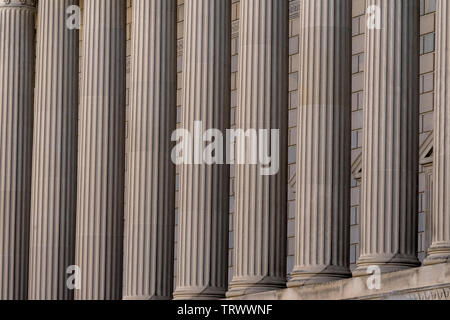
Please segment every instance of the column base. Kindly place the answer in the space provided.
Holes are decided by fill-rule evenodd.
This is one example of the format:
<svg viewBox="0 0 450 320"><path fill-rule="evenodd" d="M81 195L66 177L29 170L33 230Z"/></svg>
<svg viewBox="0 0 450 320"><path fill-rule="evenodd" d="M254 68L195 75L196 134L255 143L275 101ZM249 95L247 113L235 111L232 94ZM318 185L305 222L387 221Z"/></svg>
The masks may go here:
<svg viewBox="0 0 450 320"><path fill-rule="evenodd" d="M207 286L205 287L183 287L175 290L173 296L173 300L217 300L225 298L226 289L222 288L212 287Z"/></svg>
<svg viewBox="0 0 450 320"><path fill-rule="evenodd" d="M367 276L373 274L373 271L368 273L368 268L373 267L379 267L382 274L395 272L417 267L421 265L420 261L415 256L401 255L395 254L393 255L377 255L363 256L358 260L357 264L358 268L353 271L353 277L358 277Z"/></svg>
<svg viewBox="0 0 450 320"><path fill-rule="evenodd" d="M124 296L123 299L125 301L163 301L172 300L172 297L166 297L147 295L143 295L141 296Z"/></svg>
<svg viewBox="0 0 450 320"><path fill-rule="evenodd" d="M245 295L258 293L276 290L286 288L286 279L281 279L277 277L246 277L234 279L230 284L230 288L226 295L227 298L233 298L243 296Z"/></svg>
<svg viewBox="0 0 450 320"><path fill-rule="evenodd" d="M287 285L290 288L303 286L323 283L345 279L350 278L352 275L350 270L348 267L344 267L330 266L325 265L323 266L312 266L308 267L302 266L296 267L291 274L291 278Z"/></svg>
<svg viewBox="0 0 450 320"><path fill-rule="evenodd" d="M424 266L433 265L450 262L450 243L445 243L443 244L433 245L429 248L426 259L424 261Z"/></svg>

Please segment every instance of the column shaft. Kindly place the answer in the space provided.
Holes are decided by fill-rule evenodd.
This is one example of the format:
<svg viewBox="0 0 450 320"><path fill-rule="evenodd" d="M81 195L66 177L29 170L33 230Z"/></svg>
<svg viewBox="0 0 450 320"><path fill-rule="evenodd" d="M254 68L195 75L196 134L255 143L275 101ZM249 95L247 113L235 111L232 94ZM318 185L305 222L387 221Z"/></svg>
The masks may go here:
<svg viewBox="0 0 450 320"><path fill-rule="evenodd" d="M257 130L259 141L254 146L255 139L246 139L245 151L248 157L245 162L238 161L236 168L236 205L234 235L234 272L228 295L230 297L284 287L286 283L286 239L287 189L287 132L288 120L287 109L288 85L288 0L242 0L240 4L241 10L240 16L239 91L239 102L236 128L246 130ZM274 166L274 160L278 158L279 170L263 175L262 167L261 156L264 147L270 151L273 146L273 130L279 130L279 148L270 154ZM258 164L252 164L250 156L255 153L257 147L259 155ZM269 130L266 141L261 140L260 130ZM242 146L237 146L237 157Z"/></svg>
<svg viewBox="0 0 450 320"><path fill-rule="evenodd" d="M132 74L131 103L129 111L129 140L127 181L124 256L124 299L170 299L173 291L173 278L175 179L175 167L170 158L172 146L171 136L176 124L176 0L134 0L133 5L132 59Z"/></svg>
<svg viewBox="0 0 450 320"><path fill-rule="evenodd" d="M78 177L76 251L76 264L81 270L81 289L76 291L75 299L122 299L122 273L124 173L125 119L125 46L125 28L126 0L96 0L84 2L83 59L79 120Z"/></svg>
<svg viewBox="0 0 450 320"><path fill-rule="evenodd" d="M350 276L349 261L349 226L351 161L350 157L351 111L351 0L303 0L301 11L301 40L300 48L301 56L300 71L300 102L298 116L297 173L297 195L295 265L289 286L294 286L329 281Z"/></svg>
<svg viewBox="0 0 450 320"><path fill-rule="evenodd" d="M29 216L31 192L31 180L33 109L35 42L34 20L35 12L35 0L29 0L23 1L15 0L0 2L0 148L0 300L26 299L28 282Z"/></svg>
<svg viewBox="0 0 450 320"><path fill-rule="evenodd" d="M221 164L208 165L204 164L185 164L180 167L180 200L179 205L177 271L177 286L174 296L178 299L211 299L224 297L227 287L228 224L229 180L229 169L227 165ZM203 130L217 129L224 133L229 126L230 118L230 102L231 16L231 0L185 0L185 22L183 86L184 90L182 122L184 128L194 135L194 121L202 121ZM195 151L202 150L202 146L194 146Z"/></svg>
<svg viewBox="0 0 450 320"><path fill-rule="evenodd" d="M424 264L429 265L440 263L444 263L450 261L450 115L450 16L450 4L448 0L437 0L436 23L437 28L436 55L436 80L434 136L434 153L433 196L432 219L432 244L428 252L428 256Z"/></svg>
<svg viewBox="0 0 450 320"><path fill-rule="evenodd" d="M419 0L368 0L367 6L378 6L380 14L381 29L368 29L366 34L365 95L363 159L361 210L361 254L355 275L365 275L368 266L378 265L382 272L391 272L419 265L416 255L417 249L418 143L419 108L418 99L419 49L418 51Z"/></svg>
<svg viewBox="0 0 450 320"><path fill-rule="evenodd" d="M38 17L38 43L37 50L35 103L31 210L30 249L29 299L41 300L46 299L72 299L73 291L69 290L66 284L67 278L66 269L75 263L76 158L77 153L78 85L78 31L66 28L66 8L79 2L75 0L41 0L39 4Z"/></svg>

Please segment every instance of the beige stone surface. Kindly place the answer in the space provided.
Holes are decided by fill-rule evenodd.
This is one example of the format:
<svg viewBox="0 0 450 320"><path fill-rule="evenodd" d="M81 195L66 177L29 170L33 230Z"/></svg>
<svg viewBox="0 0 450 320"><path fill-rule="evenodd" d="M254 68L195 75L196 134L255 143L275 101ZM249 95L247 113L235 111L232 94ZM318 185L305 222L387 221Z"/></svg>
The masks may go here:
<svg viewBox="0 0 450 320"><path fill-rule="evenodd" d="M124 200L124 168L125 122L125 0L97 0L84 2L83 51L83 62L81 78L81 87L79 124L77 202L76 254L75 264L81 268L81 289L75 291L75 300L105 300L122 298L122 264Z"/></svg>
<svg viewBox="0 0 450 320"><path fill-rule="evenodd" d="M418 137L419 103L418 96L419 80L419 15L419 0L386 1L382 0L368 0L368 6L373 5L379 6L381 18L381 29L367 30L366 41L364 132L362 171L361 217L361 255L358 261L358 268L353 275L362 275L371 264L379 266L382 272L391 272L420 265L417 256L417 212L418 180L417 176L419 145Z"/></svg>
<svg viewBox="0 0 450 320"><path fill-rule="evenodd" d="M277 174L270 176L261 175L261 165L236 164L236 210L234 218L234 273L227 296L232 296L284 287L286 280L286 228L287 200L286 196L287 178L286 164L287 142L287 122L288 64L288 0L262 0L257 2L250 0L241 0L240 5L240 46L239 65L240 71L238 89L240 93L236 127L245 131L249 129L278 129L280 137L280 169ZM246 154L251 152L247 144Z"/></svg>
<svg viewBox="0 0 450 320"><path fill-rule="evenodd" d="M319 0L303 0L301 8L301 29L302 38L300 48L302 53L300 65L300 103L298 116L297 159L297 195L295 265L288 286L298 286L308 283L315 283L350 277L349 260L349 245L350 177L351 93L351 1Z"/></svg>
<svg viewBox="0 0 450 320"><path fill-rule="evenodd" d="M204 164L188 165L180 165L180 185L177 262L177 279L174 299L214 299L224 297L227 287L227 262L229 165L208 165ZM230 66L231 2L222 0L185 0L184 7L185 30L183 64L183 86L184 90L182 120L182 127L194 134L194 121L202 121L204 131L213 128L224 132L229 128L230 116L229 111L230 95Z"/></svg>
<svg viewBox="0 0 450 320"><path fill-rule="evenodd" d="M257 294L248 295L244 297L235 298L238 300L252 300L256 301L271 300L450 300L450 264L447 263L389 273L382 275L379 282L381 284L377 290L374 280L367 275L350 279L285 289Z"/></svg>
<svg viewBox="0 0 450 320"><path fill-rule="evenodd" d="M71 5L77 5L79 1L69 0L40 0L38 10L36 81L34 115L34 133L33 154L30 238L30 261L28 298L35 300L73 299L73 292L66 287L67 268L75 264L75 231L77 172L78 78L78 30L69 30L66 26L66 8Z"/></svg>
<svg viewBox="0 0 450 320"><path fill-rule="evenodd" d="M450 55L450 25L449 21L450 5L447 0L437 0L437 39L436 62L436 108L434 120L434 167L433 198L434 204L432 210L432 242L425 264L433 264L446 262L450 261L450 139L450 119L449 115L450 111L450 75L449 71Z"/></svg>
<svg viewBox="0 0 450 320"><path fill-rule="evenodd" d="M31 0L23 1L13 0L8 2L0 1L0 128L1 135L0 142L0 300L26 299L27 295L29 262L28 258L29 240L29 220L31 189L32 137L34 72L35 52L35 33L34 29L35 1Z"/></svg>
<svg viewBox="0 0 450 320"><path fill-rule="evenodd" d="M288 1L286 60L289 68L279 85L286 86L286 123L286 175L285 192L279 184L268 197L246 191L269 185L239 173L233 165L227 173L223 167L181 166L176 180L170 177L169 163L160 164L168 144L166 127L148 124L157 117L157 102L163 95L176 101L178 126L188 128L195 119L222 130L266 117L239 117L259 110L281 111L263 99L253 104L254 99L272 95L276 91L269 87L257 92L241 82L260 88L268 80L254 71L261 69L281 77L278 62L254 64L264 51L262 47L249 49L241 45L262 31L254 26L244 35L242 29L276 11L266 5L271 1L220 0L220 6L211 9L217 2L171 0L176 3L176 49L168 43L152 46L170 33L169 24L153 24L152 7L163 0L108 0L108 4L124 3L123 9L95 9L97 32L84 30L79 33L80 57L59 65L57 56L70 56L61 24L41 25L39 20L58 21L43 4L70 1L42 0L36 16L35 0L0 0L0 128L2 133L0 171L0 299L71 297L64 289L66 263L70 264L71 240L70 216L78 208L78 257L83 283L77 299L167 299L177 285L177 298L202 299L223 298L235 274L244 275L245 281L231 283L230 296L284 287L287 277L293 283L304 265L310 268L321 260L329 263L313 271L319 274L330 266L350 263L353 271L360 252L358 278L332 282L324 276L308 275L321 284L304 286L261 293L240 298L309 299L449 299L450 293L448 262L449 252L447 145L448 125L446 103L448 99L447 2L432 0L352 0L351 86L339 81L340 96L327 85L314 85L325 94L316 100L342 100L344 91L351 89L351 154L353 177L350 184L349 241L344 237L347 221L329 226L329 220L296 225L295 217L329 217L331 210L322 210L325 216L297 209L296 200L308 205L317 201L302 190L302 171L315 178L315 168L327 168L327 162L307 164L303 160L322 154L314 146L326 148L329 160L335 149L341 149L339 136L303 134L310 122L301 121L308 92L303 81L311 76L304 63L319 74L332 65L347 68L344 55L328 53L344 50L303 33L302 7L311 1ZM74 98L69 95L52 103L76 82L68 76L60 82L59 73L68 75L78 59L81 79L80 111L78 150L83 157L72 157L74 143L61 143L63 135L73 133L73 117L49 111L63 104L69 111ZM275 205L285 210L278 200L286 196L286 217L277 215L276 223L260 224L285 233L274 241L258 225L244 225L239 217L263 217L266 210L244 210L248 199L267 199L262 209ZM170 97L167 83L155 81L161 73L150 66L167 67L171 50L176 51L177 91ZM377 33L367 29L366 7L378 3L389 25ZM380 291L367 289L367 266L380 265L383 272ZM69 165L83 159L80 181L66 184L69 192L62 192L63 176L70 177ZM105 1L79 1L85 24L93 26L92 7ZM340 11L334 10L320 16L308 15L309 21L339 17ZM243 239L263 239L259 247L250 248L238 243ZM150 157L148 142L164 146L158 157ZM337 114L311 113L316 119L338 120ZM342 172L343 161L335 161L329 176ZM242 15L246 3L262 5L259 9ZM32 143L33 85L35 74L34 143ZM327 194L344 200L346 187ZM335 1L315 0L313 12L319 12L321 4ZM420 44L411 46L407 37L420 36ZM162 30L152 43L149 30ZM423 260L428 252L425 268L411 268ZM35 26L38 32L37 51L33 48ZM320 190L320 185L306 184L308 191ZM309 64L326 56L331 59L317 65ZM147 223L150 217L168 224ZM417 68L419 84L411 83ZM207 121L198 116L212 110ZM126 25L112 31L108 26L117 24ZM122 218L128 223L122 238ZM140 30L132 40L132 29L138 26ZM146 174L151 166L159 176ZM419 165L412 169L417 154L420 158ZM171 118L168 108L159 114ZM417 104L410 92L420 94ZM334 79L327 74L313 79ZM259 283L253 274L265 275ZM345 259L347 243L351 253ZM177 242L175 257L171 246ZM161 260L167 268L156 267ZM412 18L420 11L420 21ZM210 21L198 23L206 15ZM323 232L310 232L320 226ZM330 236L343 240L330 242ZM320 35L332 33L321 29ZM279 57L271 52L265 57ZM69 204L77 197L77 205ZM176 280L172 286L170 273ZM210 60L203 60L206 51ZM138 56L140 63L131 63ZM114 115L121 114L120 123Z"/></svg>
<svg viewBox="0 0 450 320"><path fill-rule="evenodd" d="M171 136L175 128L176 116L176 0L135 0L133 4L133 15L132 44L131 103L129 109L129 133L127 181L124 242L124 290L123 295L125 299L170 299L173 291L173 267L174 243L175 167L170 158L172 149Z"/></svg>

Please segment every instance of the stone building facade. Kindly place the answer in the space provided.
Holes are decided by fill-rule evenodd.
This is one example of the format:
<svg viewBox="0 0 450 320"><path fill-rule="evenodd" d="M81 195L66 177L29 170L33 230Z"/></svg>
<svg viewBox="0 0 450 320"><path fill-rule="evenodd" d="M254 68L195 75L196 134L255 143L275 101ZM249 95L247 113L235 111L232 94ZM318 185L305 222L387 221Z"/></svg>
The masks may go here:
<svg viewBox="0 0 450 320"><path fill-rule="evenodd" d="M450 299L450 125L449 112L450 86L450 4L445 0L36 0L0 0L0 289L0 299L310 299ZM272 177L257 176L258 165L173 165L171 134L177 128L192 129L194 121L201 121L206 128L281 129L280 172ZM80 12L81 28L68 28L67 20ZM372 288L368 282L380 271L380 287Z"/></svg>

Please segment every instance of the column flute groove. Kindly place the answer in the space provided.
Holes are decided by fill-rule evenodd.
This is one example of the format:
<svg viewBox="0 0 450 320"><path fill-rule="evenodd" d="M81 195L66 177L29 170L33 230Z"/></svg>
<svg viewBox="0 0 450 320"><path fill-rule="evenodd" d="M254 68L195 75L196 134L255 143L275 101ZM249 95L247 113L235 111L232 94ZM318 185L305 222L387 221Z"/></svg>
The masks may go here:
<svg viewBox="0 0 450 320"><path fill-rule="evenodd" d="M176 125L176 0L134 0L133 7L131 104L129 111L129 157L125 228L124 257L124 299L171 299L173 291L173 280L175 193L175 167L170 157L172 148L171 135Z"/></svg>
<svg viewBox="0 0 450 320"><path fill-rule="evenodd" d="M126 54L125 30L126 0L96 0L84 2L83 57L79 119L77 211L76 248L76 264L81 270L81 289L75 291L75 300L114 300L122 298L122 267L124 191L125 103L126 86L125 81Z"/></svg>
<svg viewBox="0 0 450 320"><path fill-rule="evenodd" d="M0 300L14 300L27 298L28 283L28 269L31 184L33 118L34 67L35 57L35 39L34 22L36 1L32 0L0 0L0 7L0 148Z"/></svg>
<svg viewBox="0 0 450 320"><path fill-rule="evenodd" d="M431 265L441 263L445 263L450 261L450 155L450 45L450 4L448 0L437 0L436 21L436 34L437 38L436 43L436 84L434 126L434 153L433 196L432 219L432 244L428 251L428 255L425 261L425 265Z"/></svg>
<svg viewBox="0 0 450 320"><path fill-rule="evenodd" d="M261 170L263 165L247 164L236 164L236 205L234 235L234 264L233 277L227 296L232 297L253 293L272 290L286 286L287 163L287 135L288 117L287 113L288 79L288 0L241 0L240 26L239 81L239 102L236 127L245 131L254 129L279 130L279 150L271 157L279 157L279 171L272 175L262 175ZM270 149L272 138L272 132L267 135L269 141L268 148ZM253 153L247 147L246 154Z"/></svg>
<svg viewBox="0 0 450 320"><path fill-rule="evenodd" d="M351 161L350 157L351 115L351 24L352 0L303 0L301 9L300 80L300 103L298 115L297 176L297 193L295 265L288 287L291 287L351 277L349 265L349 230Z"/></svg>
<svg viewBox="0 0 450 320"><path fill-rule="evenodd" d="M78 30L69 30L66 26L66 7L79 4L77 0L40 0L38 10L38 43L35 99L31 210L30 247L29 300L50 300L73 299L73 292L66 286L67 268L75 263L76 168L77 150L78 86Z"/></svg>
<svg viewBox="0 0 450 320"><path fill-rule="evenodd" d="M209 299L224 298L227 287L228 259L228 250L229 166L222 164L207 165L203 164L185 164L180 167L180 190L177 263L177 281L174 295L175 299ZM218 129L224 134L230 123L230 96L231 24L231 0L185 0L184 8L185 20L185 29L183 67L183 85L184 91L182 121L183 128L194 134L194 121L202 121L203 129Z"/></svg>
<svg viewBox="0 0 450 320"><path fill-rule="evenodd" d="M367 275L367 267L374 265L380 266L381 272L391 272L418 266L417 249L418 156L419 152L418 134L419 122L418 86L419 82L419 39L418 35L419 21L419 0L368 0L367 6L376 6L380 9L381 29L368 29L366 35L365 92L363 162L361 206L361 253L354 276Z"/></svg>

